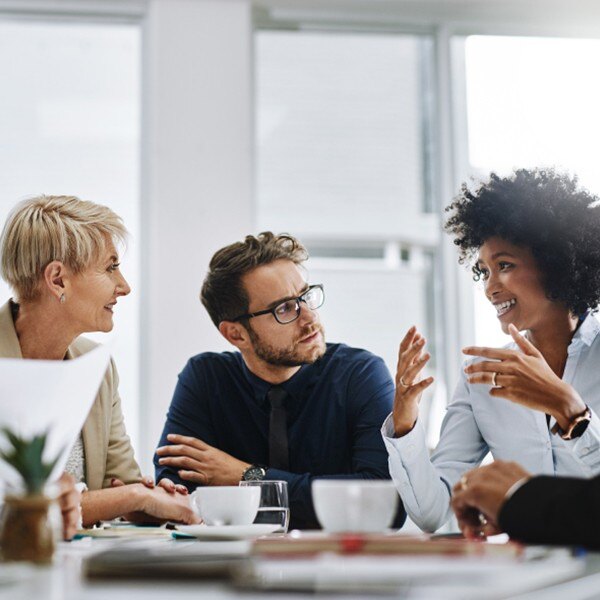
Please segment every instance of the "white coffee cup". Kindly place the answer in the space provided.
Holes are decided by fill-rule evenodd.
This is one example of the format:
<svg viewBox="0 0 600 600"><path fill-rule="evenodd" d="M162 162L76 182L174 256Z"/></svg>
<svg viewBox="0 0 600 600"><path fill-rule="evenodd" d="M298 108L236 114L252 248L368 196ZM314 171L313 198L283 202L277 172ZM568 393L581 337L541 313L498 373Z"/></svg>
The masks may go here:
<svg viewBox="0 0 600 600"><path fill-rule="evenodd" d="M398 493L391 481L387 480L337 480L317 479L312 482L312 496L316 514L320 523L325 530L331 532L382 532L391 525L398 506Z"/></svg>
<svg viewBox="0 0 600 600"><path fill-rule="evenodd" d="M191 495L191 505L193 509L204 521L208 525L245 525L252 524L256 516L259 506L261 494L260 488L256 487L222 486L214 487L198 487Z"/></svg>

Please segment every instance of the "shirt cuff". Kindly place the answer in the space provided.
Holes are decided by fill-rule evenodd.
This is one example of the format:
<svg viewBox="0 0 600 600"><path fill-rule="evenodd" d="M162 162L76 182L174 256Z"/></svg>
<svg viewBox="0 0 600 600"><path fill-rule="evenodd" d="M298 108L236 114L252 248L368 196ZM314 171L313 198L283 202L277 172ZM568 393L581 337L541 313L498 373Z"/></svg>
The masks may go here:
<svg viewBox="0 0 600 600"><path fill-rule="evenodd" d="M393 422L392 413L385 420L381 429L381 433L389 452L390 447L394 449L401 458L402 462L406 464L411 464L421 459L423 452L429 462L425 433L418 419L411 431L400 437L394 437L395 433Z"/></svg>
<svg viewBox="0 0 600 600"><path fill-rule="evenodd" d="M381 428L381 433L384 438L388 438L395 439L395 430L393 424L393 413L390 413L385 419Z"/></svg>
<svg viewBox="0 0 600 600"><path fill-rule="evenodd" d="M381 433L384 438L395 439L401 439L406 437L410 435L417 427L418 418L413 427L410 431L405 434L401 436L396 436L393 421L393 413L390 413L386 418L383 424L381 429Z"/></svg>
<svg viewBox="0 0 600 600"><path fill-rule="evenodd" d="M78 517L76 527L77 531L83 529L83 516L81 504L81 500L78 509ZM88 491L88 485L84 482L79 482L74 485L76 490L80 495Z"/></svg>
<svg viewBox="0 0 600 600"><path fill-rule="evenodd" d="M532 477L526 476L516 482L509 488L504 497L504 503L506 503L514 494L521 487Z"/></svg>

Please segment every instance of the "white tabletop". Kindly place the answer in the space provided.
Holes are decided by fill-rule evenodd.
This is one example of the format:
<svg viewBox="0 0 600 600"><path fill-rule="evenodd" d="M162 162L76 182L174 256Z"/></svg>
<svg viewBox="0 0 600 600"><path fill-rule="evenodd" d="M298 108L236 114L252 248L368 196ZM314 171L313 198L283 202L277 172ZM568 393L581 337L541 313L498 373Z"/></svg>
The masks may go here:
<svg viewBox="0 0 600 600"><path fill-rule="evenodd" d="M331 580L329 576L344 569L352 590L351 576L359 582L361 572L374 582L391 577L404 582L393 596L413 599L434 598L446 599L519 597L517 591L525 598L553 598L580 598L590 597L590 591L600 589L600 558L593 554L586 567L584 559L575 561L565 552L555 553L544 561L517 562L499 567L497 573L484 573L472 558L416 558L412 557L374 558L324 556L313 562L286 559L279 566L272 560L262 572L267 579L279 570L285 577L306 577L306 573L322 573L321 583ZM225 581L213 582L204 580L150 579L87 580L82 574L82 565L85 558L101 551L132 542L88 538L69 543L60 543L52 566L43 568L19 564L0 564L0 600L30 600L47 598L51 600L148 600L157 599L196 600L201 597L220 599L240 598L240 592ZM174 556L200 542L178 542L174 540L149 538L132 543ZM300 594L296 593L270 592L267 596L272 599L314 597L314 593ZM266 591L244 592L243 599L265 598ZM381 600L381 594L360 593L361 598L372 597ZM543 592L535 591L541 587L546 587ZM346 597L343 593L335 599ZM416 580L413 575L420 572Z"/></svg>

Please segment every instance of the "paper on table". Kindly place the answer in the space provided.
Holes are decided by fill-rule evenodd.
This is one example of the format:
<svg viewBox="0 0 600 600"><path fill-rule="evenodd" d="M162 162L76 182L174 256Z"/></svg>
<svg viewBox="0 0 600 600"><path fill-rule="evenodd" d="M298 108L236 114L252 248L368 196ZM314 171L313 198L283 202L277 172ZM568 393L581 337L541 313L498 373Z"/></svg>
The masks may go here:
<svg viewBox="0 0 600 600"><path fill-rule="evenodd" d="M396 596L415 598L434 598L460 600L498 599L511 597L524 592L578 576L583 572L584 562L562 551L556 554L549 552L547 558L529 561L512 558L412 556L346 556L323 554L316 558L300 559L258 559L253 561L237 574L237 586L263 590L282 590L321 592L351 592L358 594L392 593Z"/></svg>
<svg viewBox="0 0 600 600"><path fill-rule="evenodd" d="M84 355L70 360L0 359L0 427L8 427L17 434L27 438L49 430L44 456L45 460L51 460L61 451L60 457L50 477L50 481L57 479L64 469L70 451L83 425L93 403L110 360L110 348L105 345L100 345ZM0 459L0 484L20 486L20 476L12 467ZM4 435L0 434L0 448L6 448L7 442Z"/></svg>

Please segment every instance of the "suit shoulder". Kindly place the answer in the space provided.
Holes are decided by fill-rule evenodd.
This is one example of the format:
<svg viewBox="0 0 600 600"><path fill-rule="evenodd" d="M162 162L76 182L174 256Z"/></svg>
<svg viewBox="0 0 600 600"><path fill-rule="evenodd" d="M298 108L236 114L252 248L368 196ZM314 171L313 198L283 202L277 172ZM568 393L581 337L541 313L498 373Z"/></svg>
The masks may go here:
<svg viewBox="0 0 600 600"><path fill-rule="evenodd" d="M191 370L195 372L212 372L216 373L241 369L242 365L242 358L240 352L233 352L228 351L224 352L205 352L192 356L188 361L183 371Z"/></svg>
<svg viewBox="0 0 600 600"><path fill-rule="evenodd" d="M342 361L346 363L354 363L358 364L373 363L383 363L383 359L369 351L361 348L352 347L342 343L333 343L327 345L327 350L325 356L329 356L331 361Z"/></svg>

